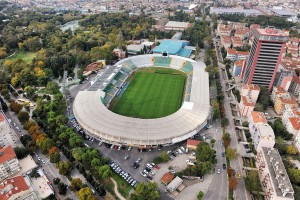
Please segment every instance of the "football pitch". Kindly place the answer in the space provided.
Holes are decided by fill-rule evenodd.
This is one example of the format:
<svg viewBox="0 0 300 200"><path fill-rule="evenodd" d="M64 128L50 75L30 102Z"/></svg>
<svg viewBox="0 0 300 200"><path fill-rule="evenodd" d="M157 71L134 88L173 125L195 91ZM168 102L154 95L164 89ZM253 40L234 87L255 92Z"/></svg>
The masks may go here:
<svg viewBox="0 0 300 200"><path fill-rule="evenodd" d="M167 116L177 111L181 107L185 86L186 77L183 73L176 70L163 68L154 68L148 68L142 69L138 71L129 78L130 83L127 88L124 92L120 97L115 97L109 109L112 111L121 115L138 118L142 118L146 119L153 118L157 118Z"/></svg>

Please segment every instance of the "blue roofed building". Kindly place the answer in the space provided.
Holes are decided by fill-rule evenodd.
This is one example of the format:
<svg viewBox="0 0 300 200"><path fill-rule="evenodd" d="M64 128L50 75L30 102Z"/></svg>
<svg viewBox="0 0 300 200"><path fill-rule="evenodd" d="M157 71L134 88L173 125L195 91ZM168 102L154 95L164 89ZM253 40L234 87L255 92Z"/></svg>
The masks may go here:
<svg viewBox="0 0 300 200"><path fill-rule="evenodd" d="M192 50L188 45L189 42L185 40L181 40L163 39L159 46L155 47L152 51L154 53L161 53L166 52L171 55L176 55L184 57L190 57Z"/></svg>

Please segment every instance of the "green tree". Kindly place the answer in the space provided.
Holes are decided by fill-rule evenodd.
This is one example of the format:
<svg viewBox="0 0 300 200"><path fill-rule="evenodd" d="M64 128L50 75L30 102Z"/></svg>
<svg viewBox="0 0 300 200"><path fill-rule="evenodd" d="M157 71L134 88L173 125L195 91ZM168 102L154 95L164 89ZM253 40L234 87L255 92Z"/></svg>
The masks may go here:
<svg viewBox="0 0 300 200"><path fill-rule="evenodd" d="M211 148L208 143L204 142L200 142L202 143L198 144L196 151L195 150L197 161L201 162L210 161L213 163L214 163L215 155L215 151L212 149Z"/></svg>
<svg viewBox="0 0 300 200"><path fill-rule="evenodd" d="M107 44L101 47L95 47L91 49L91 59L92 61L96 61L102 59L106 60L106 61L109 65L113 60L113 47L110 45Z"/></svg>
<svg viewBox="0 0 300 200"><path fill-rule="evenodd" d="M50 154L49 155L51 164L52 163L56 163L60 161L60 156L59 152L54 152Z"/></svg>
<svg viewBox="0 0 300 200"><path fill-rule="evenodd" d="M18 116L19 121L23 124L29 120L29 116L28 112L24 111L19 111Z"/></svg>
<svg viewBox="0 0 300 200"><path fill-rule="evenodd" d="M237 150L232 148L229 148L229 146L226 150L226 157L230 160L235 160L237 157Z"/></svg>
<svg viewBox="0 0 300 200"><path fill-rule="evenodd" d="M160 155L162 161L164 162L168 162L170 159L170 158L166 151L162 151Z"/></svg>
<svg viewBox="0 0 300 200"><path fill-rule="evenodd" d="M44 154L48 153L49 150L53 145L52 139L43 137L42 138L37 140L37 144L42 151L43 155Z"/></svg>
<svg viewBox="0 0 300 200"><path fill-rule="evenodd" d="M111 169L109 165L105 164L105 165L99 167L98 172L100 176L104 179L105 179L109 178L112 174L112 173Z"/></svg>
<svg viewBox="0 0 300 200"><path fill-rule="evenodd" d="M225 148L226 148L230 145L231 141L231 137L229 133L227 132L222 135L222 139L224 143Z"/></svg>
<svg viewBox="0 0 300 200"><path fill-rule="evenodd" d="M79 200L94 200L95 198L93 195L93 193L91 189L87 187L83 187L85 188L81 188L77 193L78 194Z"/></svg>
<svg viewBox="0 0 300 200"><path fill-rule="evenodd" d="M27 148L26 150L24 147L15 147L14 150L16 155L18 159L21 159L27 156L28 154Z"/></svg>
<svg viewBox="0 0 300 200"><path fill-rule="evenodd" d="M250 192L259 192L261 189L259 177L258 173L256 171L250 170L247 174L247 175L244 180L245 180L245 185L246 189Z"/></svg>
<svg viewBox="0 0 300 200"><path fill-rule="evenodd" d="M197 196L198 200L202 200L203 196L204 198L204 193L201 191L200 191Z"/></svg>
<svg viewBox="0 0 300 200"><path fill-rule="evenodd" d="M25 92L27 97L30 98L32 98L35 92L35 89L34 88L30 86L26 86L24 89Z"/></svg>
<svg viewBox="0 0 300 200"><path fill-rule="evenodd" d="M297 149L292 145L288 145L286 149L286 153L290 155L296 155L297 153Z"/></svg>
<svg viewBox="0 0 300 200"><path fill-rule="evenodd" d="M56 163L56 167L58 168L60 174L67 176L69 176L71 173L73 167L71 163L68 161L59 161L61 162Z"/></svg>
<svg viewBox="0 0 300 200"><path fill-rule="evenodd" d="M67 191L67 185L61 182L59 183L58 184L59 194L61 195L65 195Z"/></svg>
<svg viewBox="0 0 300 200"><path fill-rule="evenodd" d="M138 184L135 191L130 197L131 200L155 200L159 199L161 195L158 187L157 183L153 182L148 182L146 183L142 182Z"/></svg>
<svg viewBox="0 0 300 200"><path fill-rule="evenodd" d="M79 191L82 187L83 184L81 179L79 178L75 178L71 180L70 190L71 189L73 191Z"/></svg>
<svg viewBox="0 0 300 200"><path fill-rule="evenodd" d="M289 177L292 183L297 184L295 185L299 185L300 183L300 170L298 169L290 168L289 167L287 171L289 176Z"/></svg>

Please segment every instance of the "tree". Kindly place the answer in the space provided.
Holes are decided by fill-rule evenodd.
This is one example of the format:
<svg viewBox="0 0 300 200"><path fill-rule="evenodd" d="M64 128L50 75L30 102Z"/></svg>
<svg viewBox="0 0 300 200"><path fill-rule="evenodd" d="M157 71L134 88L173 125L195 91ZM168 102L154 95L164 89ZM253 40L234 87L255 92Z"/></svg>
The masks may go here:
<svg viewBox="0 0 300 200"><path fill-rule="evenodd" d="M229 180L229 189L231 190L235 190L236 189L238 185L238 181L236 177L230 177Z"/></svg>
<svg viewBox="0 0 300 200"><path fill-rule="evenodd" d="M24 111L19 111L18 116L19 121L23 124L29 120L29 116L28 112Z"/></svg>
<svg viewBox="0 0 300 200"><path fill-rule="evenodd" d="M43 155L44 154L48 153L49 149L53 146L52 143L53 145L52 139L48 138L47 138L43 135L41 135L42 137L36 141L37 144L42 151Z"/></svg>
<svg viewBox="0 0 300 200"><path fill-rule="evenodd" d="M288 145L286 149L286 153L290 155L296 155L297 153L297 149L292 145Z"/></svg>
<svg viewBox="0 0 300 200"><path fill-rule="evenodd" d="M59 194L61 195L65 195L67 191L67 185L61 182L58 183Z"/></svg>
<svg viewBox="0 0 300 200"><path fill-rule="evenodd" d="M138 184L135 191L130 197L131 200L155 200L159 199L161 195L157 184L156 182L148 182L146 183L142 182Z"/></svg>
<svg viewBox="0 0 300 200"><path fill-rule="evenodd" d="M58 168L60 174L67 176L70 175L73 167L71 163L67 160L68 161L58 161L60 162L56 163L56 167Z"/></svg>
<svg viewBox="0 0 300 200"><path fill-rule="evenodd" d="M53 182L56 186L60 181L60 178L54 178L53 181Z"/></svg>
<svg viewBox="0 0 300 200"><path fill-rule="evenodd" d="M26 95L28 98L32 98L35 92L35 89L34 88L30 86L26 86L24 89L26 93Z"/></svg>
<svg viewBox="0 0 300 200"><path fill-rule="evenodd" d="M257 102L261 105L262 105L263 110L266 110L267 106L268 107L270 100L270 96L268 90L268 88L264 86L260 86L260 91L259 96Z"/></svg>
<svg viewBox="0 0 300 200"><path fill-rule="evenodd" d="M228 167L227 169L227 173L229 177L233 177L235 174L234 168L233 170L231 167Z"/></svg>
<svg viewBox="0 0 300 200"><path fill-rule="evenodd" d="M14 101L11 101L10 104L10 108L13 112L18 113L22 110L23 106L19 104Z"/></svg>
<svg viewBox="0 0 300 200"><path fill-rule="evenodd" d="M226 157L230 160L235 160L237 157L237 150L232 148L229 148L229 146L226 150Z"/></svg>
<svg viewBox="0 0 300 200"><path fill-rule="evenodd" d="M81 179L79 178L75 178L71 180L70 190L71 189L73 191L79 191L82 187L83 184Z"/></svg>
<svg viewBox="0 0 300 200"><path fill-rule="evenodd" d="M18 159L21 159L27 156L28 154L27 148L26 150L24 147L15 147L14 150Z"/></svg>
<svg viewBox="0 0 300 200"><path fill-rule="evenodd" d="M287 171L289 176L289 177L292 183L299 185L300 183L300 170L298 169L290 168L289 167Z"/></svg>
<svg viewBox="0 0 300 200"><path fill-rule="evenodd" d="M197 196L198 200L202 200L203 196L204 198L204 193L201 191L200 190Z"/></svg>
<svg viewBox="0 0 300 200"><path fill-rule="evenodd" d="M49 155L50 159L51 164L52 163L56 163L60 161L60 156L59 152L54 152Z"/></svg>
<svg viewBox="0 0 300 200"><path fill-rule="evenodd" d="M78 194L79 200L94 200L95 198L93 195L93 193L91 189L87 187L83 187L85 188L81 188L77 193Z"/></svg>
<svg viewBox="0 0 300 200"><path fill-rule="evenodd" d="M215 151L212 149L211 148L208 143L204 142L201 142L197 147L195 152L196 154L197 161L203 162L208 161L212 162L213 163L214 163L215 155Z"/></svg>
<svg viewBox="0 0 300 200"><path fill-rule="evenodd" d="M231 137L229 133L227 132L223 134L222 139L224 143L225 148L226 148L230 145L231 141Z"/></svg>
<svg viewBox="0 0 300 200"><path fill-rule="evenodd" d="M256 171L250 170L247 175L245 179L244 178L245 182L245 185L246 189L250 192L260 191L261 185L260 187L260 182L258 173Z"/></svg>
<svg viewBox="0 0 300 200"><path fill-rule="evenodd" d="M160 156L163 162L167 162L171 159L170 158L166 151L163 151Z"/></svg>
<svg viewBox="0 0 300 200"><path fill-rule="evenodd" d="M110 177L112 173L111 169L109 165L105 164L105 165L99 167L98 172L100 176L104 179L106 179Z"/></svg>

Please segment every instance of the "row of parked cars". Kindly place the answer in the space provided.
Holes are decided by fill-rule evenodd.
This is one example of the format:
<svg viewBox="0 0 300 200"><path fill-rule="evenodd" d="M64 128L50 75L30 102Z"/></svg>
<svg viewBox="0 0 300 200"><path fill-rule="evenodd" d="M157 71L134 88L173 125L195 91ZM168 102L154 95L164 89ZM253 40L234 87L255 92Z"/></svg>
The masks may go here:
<svg viewBox="0 0 300 200"><path fill-rule="evenodd" d="M112 169L113 170L118 174L133 187L136 187L138 183L132 176L131 178L131 175L123 170L122 169L122 168L117 165L117 164L112 161L109 164Z"/></svg>
<svg viewBox="0 0 300 200"><path fill-rule="evenodd" d="M156 163L147 163L144 170L139 173L142 175L142 176L147 178L151 180L153 179L153 176L154 174L152 170L154 170L152 169L156 167L157 168L159 167L154 164Z"/></svg>
<svg viewBox="0 0 300 200"><path fill-rule="evenodd" d="M185 148L182 146L177 149L173 151L167 151L167 155L168 154L170 159L172 160L179 154L188 153L188 148Z"/></svg>

